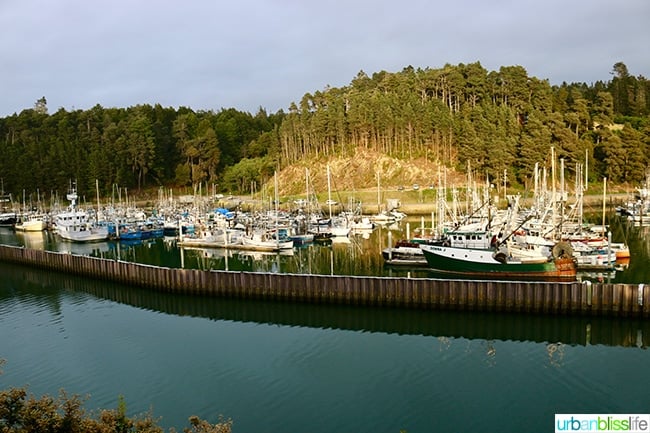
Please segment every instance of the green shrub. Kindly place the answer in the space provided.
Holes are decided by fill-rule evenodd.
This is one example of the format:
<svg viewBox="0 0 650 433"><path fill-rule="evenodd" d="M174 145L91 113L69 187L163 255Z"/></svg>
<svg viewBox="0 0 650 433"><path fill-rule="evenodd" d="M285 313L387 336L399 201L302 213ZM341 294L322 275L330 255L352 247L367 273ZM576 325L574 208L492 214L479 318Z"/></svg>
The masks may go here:
<svg viewBox="0 0 650 433"><path fill-rule="evenodd" d="M159 426L151 413L132 418L126 417L126 404L123 397L119 397L117 410L102 410L97 418L90 416L84 411L82 399L77 395L70 397L62 390L57 398L46 395L38 399L28 394L26 388L12 388L7 390L0 391L0 433L164 433L163 428ZM189 418L190 427L182 431L186 433L230 433L232 429L232 420L226 420L220 416L218 423L212 424L195 416ZM172 427L169 433L177 433Z"/></svg>

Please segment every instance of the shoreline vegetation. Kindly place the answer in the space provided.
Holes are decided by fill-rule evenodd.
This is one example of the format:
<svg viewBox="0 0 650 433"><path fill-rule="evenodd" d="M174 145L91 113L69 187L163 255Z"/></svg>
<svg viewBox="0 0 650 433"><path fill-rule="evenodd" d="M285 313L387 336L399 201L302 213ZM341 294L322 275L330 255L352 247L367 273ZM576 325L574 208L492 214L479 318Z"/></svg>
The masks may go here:
<svg viewBox="0 0 650 433"><path fill-rule="evenodd" d="M152 412L128 417L126 403L122 396L118 396L117 409L101 409L98 413L86 412L83 406L85 399L77 395L70 396L62 389L57 398L45 394L39 398L29 393L25 387L0 390L0 430L4 433L40 433L44 432L59 433L164 433L165 429L158 425L160 418L155 418ZM220 416L218 422L213 424L196 416L190 416L188 420L190 427L183 428L182 433L231 433L233 421ZM176 429L172 427L167 432L176 433ZM0 359L0 368L6 361Z"/></svg>

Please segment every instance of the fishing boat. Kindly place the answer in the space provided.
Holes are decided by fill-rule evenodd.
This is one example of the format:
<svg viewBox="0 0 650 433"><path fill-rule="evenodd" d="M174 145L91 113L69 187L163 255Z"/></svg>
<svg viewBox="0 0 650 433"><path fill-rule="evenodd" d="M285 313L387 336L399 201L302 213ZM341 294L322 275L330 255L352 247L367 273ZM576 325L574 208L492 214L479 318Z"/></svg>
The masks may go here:
<svg viewBox="0 0 650 433"><path fill-rule="evenodd" d="M615 269L617 262L616 254L611 250L599 249L590 251L577 253L576 255L577 267L580 270L610 270Z"/></svg>
<svg viewBox="0 0 650 433"><path fill-rule="evenodd" d="M443 240L433 243L420 245L429 268L439 272L478 276L487 276L507 278L543 278L574 279L576 275L576 266L570 246L565 243L558 243L553 247L551 256L545 258L529 256L515 256L516 252L514 248L509 248L507 242L500 243L497 238L486 231L464 231L449 233Z"/></svg>
<svg viewBox="0 0 650 433"><path fill-rule="evenodd" d="M107 227L98 225L90 219L88 212L77 207L76 202L78 198L75 188L71 188L70 192L67 194L67 198L71 203L66 211L56 214L54 218L54 223L57 234L63 239L74 242L97 242L107 240L109 236L109 232Z"/></svg>
<svg viewBox="0 0 650 433"><path fill-rule="evenodd" d="M20 231L24 231L35 232L44 231L47 227L47 223L45 215L41 213L30 213L26 214L23 214L15 224L15 230Z"/></svg>
<svg viewBox="0 0 650 433"><path fill-rule="evenodd" d="M16 212L10 210L9 208L12 202L11 194L5 194L3 182L0 188L0 227L12 227L16 224L17 220L17 216Z"/></svg>
<svg viewBox="0 0 650 433"><path fill-rule="evenodd" d="M17 214L14 212L2 212L4 213L0 213L0 227L12 227L16 224L17 220Z"/></svg>
<svg viewBox="0 0 650 433"><path fill-rule="evenodd" d="M189 247L212 248L237 248L242 246L242 240L243 232L240 230L217 227L206 228L206 227L192 234L179 237L178 246Z"/></svg>
<svg viewBox="0 0 650 433"><path fill-rule="evenodd" d="M283 250L293 249L294 244L293 240L281 234L277 237L277 231L271 230L254 230L251 232L241 236L241 240L242 248L251 250L260 251L276 252Z"/></svg>
<svg viewBox="0 0 650 433"><path fill-rule="evenodd" d="M313 242L315 237L313 233L309 233L304 218L295 218L292 226L290 227L288 237L297 245L303 245L308 244Z"/></svg>
<svg viewBox="0 0 650 433"><path fill-rule="evenodd" d="M349 226L352 233L358 234L361 233L371 232L375 229L375 224L371 221L369 217L365 216L354 216L350 222Z"/></svg>

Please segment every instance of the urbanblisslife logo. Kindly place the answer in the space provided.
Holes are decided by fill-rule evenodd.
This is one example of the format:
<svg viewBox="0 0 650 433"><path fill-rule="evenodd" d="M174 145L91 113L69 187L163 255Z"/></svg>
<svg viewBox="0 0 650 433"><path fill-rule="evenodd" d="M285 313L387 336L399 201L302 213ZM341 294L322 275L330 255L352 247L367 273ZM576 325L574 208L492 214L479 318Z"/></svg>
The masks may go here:
<svg viewBox="0 0 650 433"><path fill-rule="evenodd" d="M650 414L555 414L555 432L605 432L650 433Z"/></svg>

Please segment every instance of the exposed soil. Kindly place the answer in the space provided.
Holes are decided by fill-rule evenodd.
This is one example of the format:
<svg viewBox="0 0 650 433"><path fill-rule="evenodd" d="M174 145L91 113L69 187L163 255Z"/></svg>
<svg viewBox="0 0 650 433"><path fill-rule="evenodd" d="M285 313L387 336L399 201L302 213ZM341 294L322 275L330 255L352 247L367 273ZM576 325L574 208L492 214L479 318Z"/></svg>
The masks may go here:
<svg viewBox="0 0 650 433"><path fill-rule="evenodd" d="M398 159L369 150L359 149L352 158L337 157L329 159L324 158L308 160L284 169L278 173L278 186L280 198L304 197L306 190L306 170L309 169L309 185L310 193L318 195L323 203L328 191L327 168L330 167L330 182L333 199L345 205L350 197L363 204L364 212L372 213L385 206L388 201L399 201L401 210L408 214L427 215L435 210L436 188L441 182L450 188L455 187L462 189L466 187L466 176L425 158L419 158L408 161ZM608 185L608 201L610 206L628 199L633 188L622 186L613 187ZM593 184L584 198L585 207L592 208L602 206L602 185ZM532 193L524 193L523 205L529 200ZM273 182L268 185L272 189Z"/></svg>
<svg viewBox="0 0 650 433"><path fill-rule="evenodd" d="M358 150L353 158L333 158L328 160L322 159L305 161L287 168L278 173L279 192L281 196L286 196L304 194L306 189L306 169L309 169L310 190L318 194L327 193L327 165L330 167L331 191L358 191L377 190L378 182L381 189L394 190L401 186L405 189L411 189L415 183L423 188L433 184L437 185L439 177L449 185L461 181L464 177L435 162L423 158L419 158L408 161L397 159L370 150Z"/></svg>

